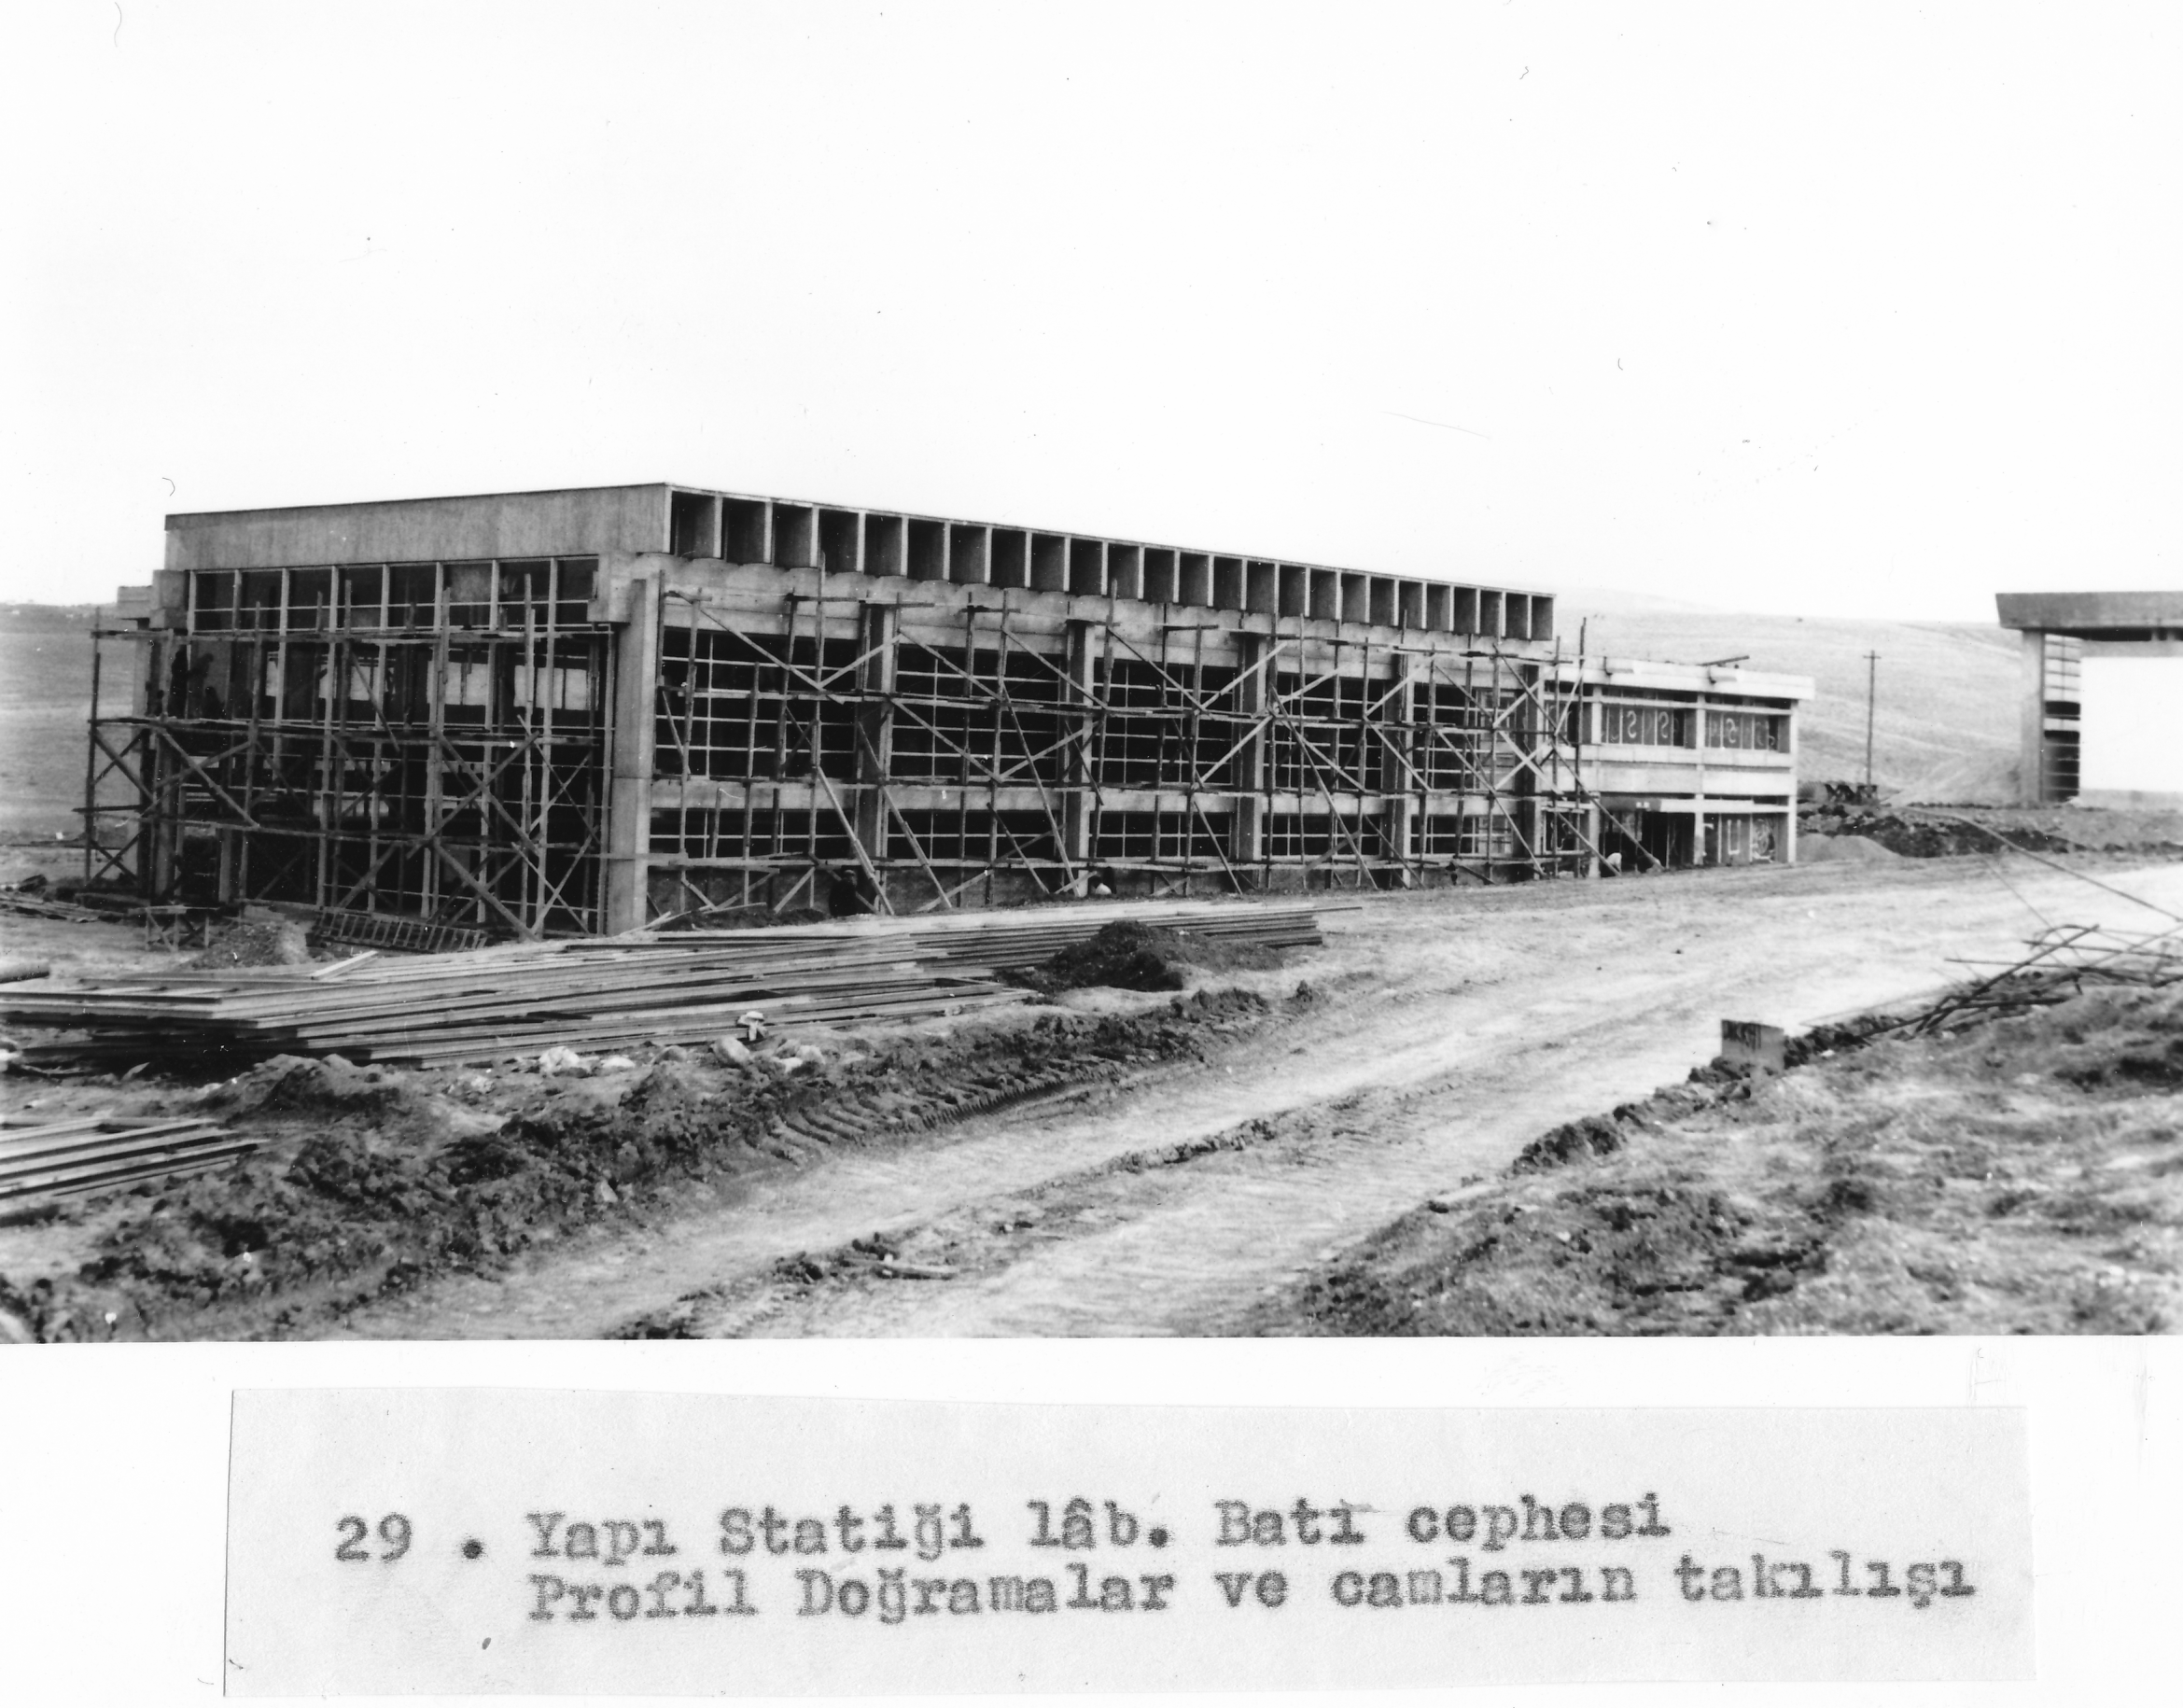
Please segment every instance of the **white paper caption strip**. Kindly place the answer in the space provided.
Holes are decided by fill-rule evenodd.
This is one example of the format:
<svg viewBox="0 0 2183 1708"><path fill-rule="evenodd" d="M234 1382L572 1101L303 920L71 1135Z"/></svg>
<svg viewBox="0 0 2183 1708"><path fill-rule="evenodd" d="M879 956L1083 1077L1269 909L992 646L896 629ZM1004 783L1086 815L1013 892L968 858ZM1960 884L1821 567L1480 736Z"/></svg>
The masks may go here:
<svg viewBox="0 0 2183 1708"><path fill-rule="evenodd" d="M469 1693L760 1694L1406 1687L1481 1681L2025 1679L2032 1674L2030 1519L2022 1414L2001 1410L1420 1411L1001 1407L529 1391L244 1391L235 1396L229 1543L228 1689L239 1695Z"/></svg>

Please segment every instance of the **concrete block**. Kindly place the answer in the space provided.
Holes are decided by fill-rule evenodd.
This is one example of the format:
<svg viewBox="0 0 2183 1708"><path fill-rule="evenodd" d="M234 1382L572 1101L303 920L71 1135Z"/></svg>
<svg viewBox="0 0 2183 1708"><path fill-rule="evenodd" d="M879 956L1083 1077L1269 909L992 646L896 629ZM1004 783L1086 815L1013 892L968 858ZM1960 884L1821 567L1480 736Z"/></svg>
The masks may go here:
<svg viewBox="0 0 2183 1708"><path fill-rule="evenodd" d="M1785 1070L1785 1033L1782 1028L1756 1022L1723 1019L1721 1026L1721 1057L1732 1063L1746 1063L1769 1071L1780 1072Z"/></svg>

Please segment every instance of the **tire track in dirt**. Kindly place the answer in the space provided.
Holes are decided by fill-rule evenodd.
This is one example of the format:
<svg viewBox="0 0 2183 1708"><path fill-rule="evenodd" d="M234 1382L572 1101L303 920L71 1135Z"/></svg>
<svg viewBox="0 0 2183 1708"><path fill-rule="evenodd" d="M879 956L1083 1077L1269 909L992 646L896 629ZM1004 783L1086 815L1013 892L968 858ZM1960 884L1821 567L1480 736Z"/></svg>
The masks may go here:
<svg viewBox="0 0 2183 1708"><path fill-rule="evenodd" d="M690 1334L1135 1334L1236 1332L1252 1304L1422 1198L1460 1194L1462 1180L1497 1169L1531 1136L1631 1096L1630 1071L1659 1043L1602 1018L1533 1043L1499 1067L1471 1068L1403 1091L1353 1093L1237 1130L1237 1141L1139 1154L1085 1175L1054 1180L1036 1192L986 1198L925 1225L895 1228L834 1252L784 1261L767 1277L686 1302L641 1329ZM1650 993L1661 1010L1729 994L1711 967L1658 981ZM1501 1040L1528 1029L1544 1010L1579 1007L1548 1001L1490 1022L1480 1032ZM1535 1083L1533 1056L1552 1051L1551 1087ZM1222 1299L1207 1300L1209 1275L1234 1283ZM873 1258L876 1251L907 1262L907 1270ZM1840 995L1821 979L1813 995Z"/></svg>
<svg viewBox="0 0 2183 1708"><path fill-rule="evenodd" d="M840 1121L817 1122L801 1113L773 1123L768 1145L788 1167L693 1188L686 1212L645 1226L596 1228L516 1260L498 1275L454 1274L407 1295L390 1295L349 1311L329 1337L553 1337L608 1335L626 1317L667 1304L698 1278L763 1269L786 1253L845 1240L855 1228L839 1221L845 1211L863 1222L904 1209L928 1212L958 1198L961 1180L988 1191L1003 1182L1031 1186L1071 1160L1103 1157L1127 1148L1126 1111L1156 1096L1166 1109L1196 1109L1210 1121L1232 1102L1236 1055L1280 1052L1298 1012L1291 1002L1253 1010L1228 1008L1216 998L1194 1042L1214 1059L1123 1063L1098 1073L1072 1071L1056 1085L1002 1086L983 1112L958 1099L943 1121L928 1113L905 1120L891 1099L817 1107L847 1111ZM1042 1142L1028 1148L1022 1139L1028 1123L1043 1123ZM1164 1001L1118 1006L1157 1013Z"/></svg>
<svg viewBox="0 0 2183 1708"><path fill-rule="evenodd" d="M624 1336L1224 1333L1259 1297L1424 1197L1459 1197L1541 1129L1597 1110L1618 1075L1613 1058L1543 1100L1523 1089L1532 1055L1596 1040L1614 1029L1604 1020L1578 1029L1567 1042L1521 1051L1499 1072L1475 1064L1406 1089L1355 1091L1171 1145L1128 1152L1095 1167L960 1204L928 1221L892 1224L827 1251L800 1253L752 1274L700 1290L616 1330ZM1224 1304L1205 1307L1208 1280L1225 1276L1238 1287ZM1172 1306L1196 1299L1181 1322Z"/></svg>
<svg viewBox="0 0 2183 1708"><path fill-rule="evenodd" d="M1798 1023L1932 987L1952 973L1947 956L2006 953L2033 923L2017 890L2052 917L2069 917L2091 892L2061 874L2017 875L2011 892L1974 861L1855 868L1822 867L1457 897L1389 897L1327 918L1329 950L1298 968L1323 994L1301 1019L1235 1044L1214 1062L1069 1103L978 1116L939 1139L881 1152L828 1154L802 1171L753 1184L734 1205L694 1206L684 1221L528 1263L500 1283L464 1280L351 1325L367 1335L598 1335L647 1321L670 1332L828 1335L1207 1333L1238 1326L1255 1299L1423 1198L1501 1169L1538 1131L1644 1095L1712 1054L1723 1015ZM2183 868L2110 875L2169 904L2183 901Z"/></svg>

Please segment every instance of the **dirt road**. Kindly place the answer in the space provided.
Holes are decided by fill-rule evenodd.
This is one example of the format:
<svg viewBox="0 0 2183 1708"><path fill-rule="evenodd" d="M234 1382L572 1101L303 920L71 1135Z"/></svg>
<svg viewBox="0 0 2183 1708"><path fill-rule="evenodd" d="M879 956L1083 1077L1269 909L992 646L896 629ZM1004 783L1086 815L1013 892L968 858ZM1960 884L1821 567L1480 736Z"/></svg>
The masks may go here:
<svg viewBox="0 0 2183 1708"><path fill-rule="evenodd" d="M823 1335L1217 1334L1237 1326L1253 1302L1405 1209L1500 1169L1540 1129L1644 1094L1713 1055L1723 1015L1798 1026L1932 987L1961 973L1949 958L2005 955L2043 918L2144 929L2161 917L2050 869L1951 860L1692 874L1642 880L1380 898L1326 918L1328 946L1283 973L1254 975L1271 988L1308 979L1321 998L1203 1066L1071 1103L1008 1112L901 1146L833 1155L619 1238L601 1231L530 1255L500 1278L457 1277L357 1313L344 1332L364 1337L592 1337L620 1333ZM2097 868L2102 880L2183 913L2183 866Z"/></svg>

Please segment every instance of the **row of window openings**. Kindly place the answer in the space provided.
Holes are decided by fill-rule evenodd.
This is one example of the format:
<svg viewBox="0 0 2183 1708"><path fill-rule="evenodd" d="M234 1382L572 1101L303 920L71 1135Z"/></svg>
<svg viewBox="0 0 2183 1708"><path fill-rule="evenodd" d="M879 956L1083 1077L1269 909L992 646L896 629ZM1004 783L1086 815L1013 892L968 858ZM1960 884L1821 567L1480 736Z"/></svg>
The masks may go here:
<svg viewBox="0 0 2183 1708"><path fill-rule="evenodd" d="M505 822L483 805L472 773L442 772L434 778L349 765L327 774L314 763L260 765L253 777L233 764L208 767L231 796L248 787L254 791L253 815L261 824L277 826L285 822L326 823L353 833L424 833L427 826L434 833L490 842L504 841ZM546 841L556 844L581 842L596 823L597 792L588 773L558 769L548 780L525 772L503 775L492 787L489 798L504 808L525 804L526 822L546 825ZM192 779L185 786L183 800L206 803L210 818L222 818L218 797ZM283 812L282 800L307 804L299 811ZM541 794L551 796L542 817L536 804Z"/></svg>
<svg viewBox="0 0 2183 1708"><path fill-rule="evenodd" d="M1777 860L1781 820L1770 816L1706 815L1702 822L1700 863L1708 865L1762 863Z"/></svg>
<svg viewBox="0 0 2183 1708"><path fill-rule="evenodd" d="M203 646L178 650L166 684L166 715L208 721L224 719L324 720L330 687L341 691L334 703L343 725L383 719L394 724L422 724L431 719L435 679L444 683L439 700L445 721L479 725L505 719L528 722L548 712L585 727L597 721L596 671L591 665L529 665L512 656L449 656L441 678L439 664L427 653L412 648L389 657L348 657L336 682L324 648L290 649L288 657L267 651L255 660L247 648ZM258 665L253 712L253 661Z"/></svg>
<svg viewBox="0 0 2183 1708"><path fill-rule="evenodd" d="M837 814L799 809L754 809L749 812L654 812L650 850L656 857L699 859L812 859L823 861L852 861L857 852ZM1051 819L1037 810L918 810L889 819L892 862L913 863L917 853L936 863L1059 860ZM1231 857L1232 815L1227 813L1110 812L1099 814L1091 839L1091 861L1218 863ZM1268 814L1264 820L1259 858L1268 860L1391 857L1386 820L1378 815L1356 819L1323 814ZM1512 819L1497 814L1418 816L1409 822L1409 857L1506 861L1525 852ZM1542 812L1538 853L1562 855L1588 852L1583 812Z"/></svg>
<svg viewBox="0 0 2183 1708"><path fill-rule="evenodd" d="M673 642L663 655L662 686L668 694L691 698L779 692L800 685L792 676L823 676L828 686L846 693L853 687L848 672L862 655L852 640L780 639L768 646L722 632L712 644L691 651L687 639ZM940 706L988 699L1004 680L1009 699L1062 707L1069 698L1064 674L1054 662L1024 651L975 650L931 649L906 644L898 650L890 698ZM1209 717L1248 715L1244 707L1221 702L1242 689L1244 673L1232 666L1156 666L1136 661L1099 661L1094 663L1090 692L1097 701L1112 710L1141 710L1179 717L1194 707ZM1269 690L1280 709L1294 716L1363 718L1370 714L1399 721L1398 700L1386 680L1349 676L1323 679L1293 671L1252 675L1248 687ZM1492 692L1448 683L1421 682L1414 692L1415 720L1423 722L1483 724L1522 698L1510 691Z"/></svg>
<svg viewBox="0 0 2183 1708"><path fill-rule="evenodd" d="M655 774L734 779L788 779L819 774L843 782L857 778L858 731L853 708L830 704L799 717L785 701L736 702L725 718L663 716L655 732ZM1516 767L1518 759L1473 734L1441 738L1415 752L1407 775L1383 736L1349 722L1267 729L1259 738L1266 780L1259 786L1283 792L1317 789L1474 789ZM941 715L895 719L887 776L894 781L1061 785L1070 768L1071 724L1058 716L1026 714L995 730L989 721ZM1172 721L1115 717L1083 749L1098 785L1120 789L1194 787L1212 791L1238 788L1253 725L1200 719L1195 743Z"/></svg>
<svg viewBox="0 0 2183 1708"><path fill-rule="evenodd" d="M1029 715L1019 707L964 706L1001 674L998 651L974 654L970 679L954 663L962 656L905 647L899 660L892 699L919 709L926 722L956 721L967 732L975 717L993 722ZM772 659L669 658L663 686L679 715L727 724L761 716L742 698L783 686L781 665ZM1093 691L1112 715L1134 709L1173 720L1188 714L1195 700L1201 721L1251 716L1219 699L1235 689L1239 672L1228 667L1207 668L1188 686L1172 672L1166 679L1150 665L1099 667ZM1412 720L1417 726L1479 733L1500 722L1517 742L1535 741L1542 721L1541 708L1504 690L1490 711L1476 690L1428 681L1416 690ZM1391 726L1401 723L1395 701L1383 682L1346 677L1310 684L1298 673L1277 673L1271 685L1276 713L1290 719L1364 721L1377 709ZM1604 703L1591 707L1592 740L1604 745L1693 748L1700 711L1686 705ZM1785 751L1789 718L1784 713L1709 707L1704 712L1705 747L1728 750ZM1007 660L1010 701L1061 707L1065 684L1049 664L1016 653ZM843 670L857 658L854 642L827 642L824 663L806 655L798 667ZM1577 738L1584 708L1569 705L1560 715L1565 739ZM781 701L769 699L767 716L778 716Z"/></svg>
<svg viewBox="0 0 2183 1708"><path fill-rule="evenodd" d="M261 796L251 803L256 822L268 831L301 830L363 841L428 835L453 852L474 850L490 857L507 851L511 840L502 816L471 805L427 814L418 803L343 794L340 815L322 819L314 804L301 812L283 812L278 796ZM579 854L598 845L598 816L593 808L558 806L542 817L514 795L502 795L499 805L511 813L524 808L527 839L534 849ZM217 797L202 791L186 792L182 801L182 818L217 823L228 816Z"/></svg>
<svg viewBox="0 0 2183 1708"><path fill-rule="evenodd" d="M737 630L674 627L663 638L662 654L672 679L700 691L716 682L728 691L747 690L760 679L756 672L778 672L785 664L807 674L822 670L836 678L864 656L863 644L854 638L750 635ZM904 639L895 647L895 692L945 699L980 691L1005 675L1014 693L1017 681L1043 683L1057 699L1064 691L1066 671L1062 661L1020 645L1010 649L929 646ZM1224 693L1248 673L1235 666L1171 659L1161 665L1132 657L1097 657L1090 666L1103 700L1172 707ZM1314 681L1313 694L1341 695L1361 705L1392 705L1392 680L1344 675L1324 681L1317 671L1276 671L1270 680L1276 693L1294 696L1308 675ZM1521 697L1508 690L1426 678L1414 686L1419 701L1446 707L1509 707ZM1615 687L1606 695L1614 704L1683 711L1694 710L1687 691ZM1716 694L1708 697L1714 710L1783 715L1779 703Z"/></svg>
<svg viewBox="0 0 2183 1708"><path fill-rule="evenodd" d="M808 773L815 733L822 766L832 775L852 776L856 707L854 702L763 692L763 665L671 657L665 661L656 739L663 767L674 775L687 748L693 774L721 777L776 777ZM1029 765L1050 780L1059 780L1059 748L1074 726L1062 713L1051 677L1031 705L963 705L959 695L941 698L937 673L931 700L897 687L892 776L955 779L970 767L960 749L990 755L983 762L1010 774ZM1263 732L1276 772L1301 777L1315 765L1347 774L1382 767L1394 773L1388 744L1403 740L1403 724L1369 715L1381 688L1355 678L1307 685L1303 676L1286 673L1275 680L1274 722ZM1161 684L1138 681L1138 711L1109 711L1091 733L1098 763L1183 782L1191 771L1192 733L1183 707L1154 698ZM1432 684L1417 697L1413 759L1434 786L1461 786L1479 771L1496 722L1466 690ZM1248 713L1199 711L1195 735L1196 768L1230 759L1262 725ZM1524 707L1501 721L1503 733L1518 745L1533 739Z"/></svg>
<svg viewBox="0 0 2183 1708"><path fill-rule="evenodd" d="M495 773L486 769L494 756L490 744L454 744L455 753L444 761L398 751L378 756L338 755L329 762L307 745L279 754L263 749L255 756L207 752L196 755L206 776L232 794L246 789L258 795L332 804L341 818L363 824L419 824L428 809L445 818L482 807L481 785L492 800L542 802L552 813L589 814L600 797L600 767L581 761L509 765ZM186 794L215 800L195 770L175 779ZM278 814L271 807L258 817Z"/></svg>
<svg viewBox="0 0 2183 1708"><path fill-rule="evenodd" d="M446 625L458 628L506 628L588 623L598 559L582 557L240 571L208 570L192 572L190 623L192 630L440 626L443 600Z"/></svg>
<svg viewBox="0 0 2183 1708"><path fill-rule="evenodd" d="M1594 740L1601 744L1692 749L1700 714L1697 709L1604 703L1595 707ZM1779 752L1786 749L1788 721L1786 715L1707 708L1703 713L1704 745L1709 749Z"/></svg>
<svg viewBox="0 0 2183 1708"><path fill-rule="evenodd" d="M326 890L340 898L357 888L361 892L349 905L356 910L417 916L429 907L441 921L492 925L497 917L469 888L443 869L445 860L468 869L511 909L527 906L528 874L494 875L489 862L473 862L467 848L445 847L444 861L423 849L381 853L366 843L343 839L310 846L291 859L255 862L246 892L251 900L309 902L317 898L322 872ZM543 859L545 879L581 912L553 909L546 924L559 930L594 930L598 872L595 856L550 851ZM217 881L220 847L210 836L186 837L181 852L185 880L204 890Z"/></svg>

